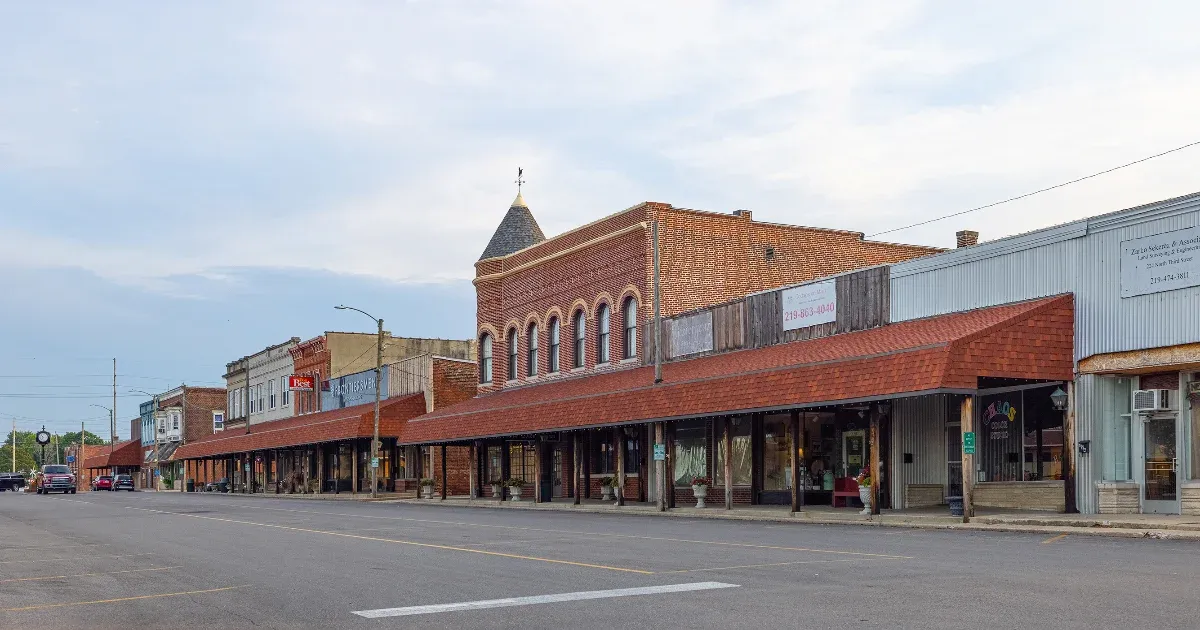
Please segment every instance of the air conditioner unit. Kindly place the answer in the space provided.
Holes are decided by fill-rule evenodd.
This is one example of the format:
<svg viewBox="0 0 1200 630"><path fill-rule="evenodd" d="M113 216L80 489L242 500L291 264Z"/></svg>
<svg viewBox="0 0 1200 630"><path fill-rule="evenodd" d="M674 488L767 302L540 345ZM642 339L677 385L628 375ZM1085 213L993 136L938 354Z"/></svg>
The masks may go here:
<svg viewBox="0 0 1200 630"><path fill-rule="evenodd" d="M1174 409L1174 390L1160 389L1152 389L1148 390L1136 390L1133 395L1133 412L1144 412L1167 411Z"/></svg>

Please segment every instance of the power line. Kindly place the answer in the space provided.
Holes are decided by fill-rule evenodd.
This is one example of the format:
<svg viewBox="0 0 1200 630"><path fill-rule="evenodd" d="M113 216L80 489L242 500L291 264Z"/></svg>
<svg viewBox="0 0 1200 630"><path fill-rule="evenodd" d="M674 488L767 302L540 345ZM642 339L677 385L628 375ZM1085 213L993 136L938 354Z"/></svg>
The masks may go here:
<svg viewBox="0 0 1200 630"><path fill-rule="evenodd" d="M1000 201L908 225L868 235L867 238L873 238L878 236L908 229L989 208L1029 197L1113 172L1131 166L1186 149L1200 144L1200 140L1153 155L1066 182Z"/></svg>

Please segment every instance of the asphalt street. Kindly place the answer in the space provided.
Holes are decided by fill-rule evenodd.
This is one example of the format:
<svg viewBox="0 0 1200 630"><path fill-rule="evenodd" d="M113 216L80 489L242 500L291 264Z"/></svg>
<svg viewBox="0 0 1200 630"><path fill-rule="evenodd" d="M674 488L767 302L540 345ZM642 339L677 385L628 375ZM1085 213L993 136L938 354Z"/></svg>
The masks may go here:
<svg viewBox="0 0 1200 630"><path fill-rule="evenodd" d="M1194 628L1200 625L1200 600L1193 592L1200 579L1200 546L1193 542L812 525L771 524L624 515L549 513L398 504L269 499L205 494L147 493L56 496L0 493L0 628L441 628L900 628Z"/></svg>

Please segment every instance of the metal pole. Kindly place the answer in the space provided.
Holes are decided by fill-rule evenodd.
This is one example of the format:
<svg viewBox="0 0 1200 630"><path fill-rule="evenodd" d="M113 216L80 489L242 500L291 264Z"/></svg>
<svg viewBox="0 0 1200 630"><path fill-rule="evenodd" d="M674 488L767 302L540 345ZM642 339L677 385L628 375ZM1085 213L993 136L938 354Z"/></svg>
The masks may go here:
<svg viewBox="0 0 1200 630"><path fill-rule="evenodd" d="M117 390L117 375L116 358L113 358L113 384L112 388L113 400L113 405L111 410L110 423L110 456L115 449L116 435Z"/></svg>
<svg viewBox="0 0 1200 630"><path fill-rule="evenodd" d="M661 329L661 297L660 274L659 227L658 221L656 218L652 225L653 257L654 325L655 344L654 351L655 383L662 383L662 357L661 346L662 342Z"/></svg>
<svg viewBox="0 0 1200 630"><path fill-rule="evenodd" d="M17 472L16 466L17 452L16 420L14 417L13 421L13 425L11 437L12 455L12 472Z"/></svg>
<svg viewBox="0 0 1200 630"><path fill-rule="evenodd" d="M377 363L375 373L375 393L373 438L371 450L371 498L378 498L378 460L380 441L380 412L383 336L383 329L384 321L381 317L377 322L378 326L377 343ZM445 450L443 446L443 459Z"/></svg>

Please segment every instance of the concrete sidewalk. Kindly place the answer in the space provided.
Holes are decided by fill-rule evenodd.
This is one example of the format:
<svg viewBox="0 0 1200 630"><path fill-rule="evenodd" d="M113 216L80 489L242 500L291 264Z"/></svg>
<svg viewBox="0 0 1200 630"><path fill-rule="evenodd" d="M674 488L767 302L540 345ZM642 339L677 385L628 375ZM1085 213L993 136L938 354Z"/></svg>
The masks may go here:
<svg viewBox="0 0 1200 630"><path fill-rule="evenodd" d="M832 509L826 506L815 506L794 515L784 506L742 506L729 510L716 506L700 509L688 507L659 512L652 503L629 503L619 508L611 501L586 500L576 507L569 499L547 503L519 502L453 497L443 501L438 499L397 499L386 501L390 503L435 506L615 514L668 518L694 518L801 524L844 525L976 531L991 531L1184 540L1200 540L1200 517L1149 515L1086 515L1030 512L1010 512L979 510L969 523L963 523L961 517L951 517L946 508L899 511L889 511L873 516L860 515L856 509Z"/></svg>

